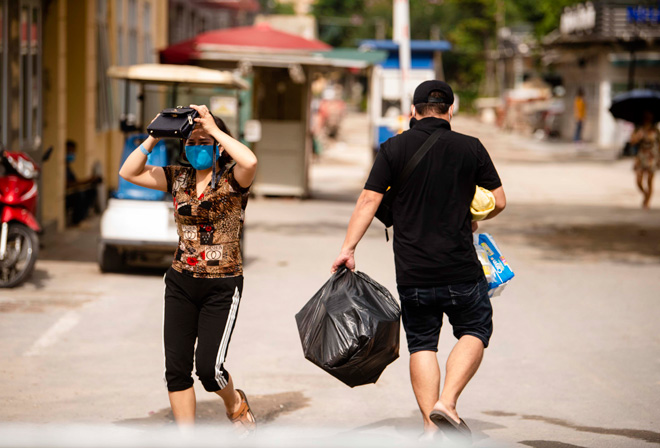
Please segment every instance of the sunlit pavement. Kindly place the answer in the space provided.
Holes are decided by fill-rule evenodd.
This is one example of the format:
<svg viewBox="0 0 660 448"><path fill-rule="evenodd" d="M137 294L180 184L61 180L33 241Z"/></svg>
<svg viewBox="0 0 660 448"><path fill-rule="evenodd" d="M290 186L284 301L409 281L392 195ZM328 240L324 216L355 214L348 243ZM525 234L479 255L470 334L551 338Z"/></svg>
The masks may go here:
<svg viewBox="0 0 660 448"><path fill-rule="evenodd" d="M591 145L541 141L500 131L465 117L456 117L453 129L479 137L490 151L503 180L510 205L501 217L482 224L480 231L492 232L517 276L501 297L494 299L495 332L479 371L464 393L457 409L473 430L475 446L588 447L641 447L660 442L660 337L656 328L660 317L660 199L656 193L650 211L640 210L641 196L635 189L631 160L615 160L611 152L595 150ZM303 359L293 316L328 278L330 266L342 243L348 219L372 161L365 116L352 114L344 121L339 142L328 142L312 167L312 199L251 199L247 209L245 291L226 366L247 394L265 433L287 427L293 439L297 428L311 429L323 441L348 434L360 439L410 445L421 432L421 423L409 382L405 339L401 341L401 358L386 369L377 384L350 389ZM161 332L163 271L128 270L125 274L100 274L95 262L96 218L46 242L32 281L18 289L0 292L0 421L9 422L89 424L145 430L171 426L172 419L162 378ZM391 243L386 243L382 226L375 221L357 251L358 268L396 292ZM199 421L228 429L221 403L197 386ZM438 355L444 360L454 341L448 325L442 336Z"/></svg>

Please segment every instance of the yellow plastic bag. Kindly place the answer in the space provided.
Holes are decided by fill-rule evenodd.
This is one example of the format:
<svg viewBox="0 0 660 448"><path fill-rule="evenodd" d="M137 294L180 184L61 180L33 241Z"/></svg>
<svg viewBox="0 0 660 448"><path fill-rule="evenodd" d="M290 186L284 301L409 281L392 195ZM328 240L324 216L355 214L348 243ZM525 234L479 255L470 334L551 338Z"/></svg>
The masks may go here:
<svg viewBox="0 0 660 448"><path fill-rule="evenodd" d="M495 207L495 199L492 192L477 185L473 200L470 207L473 221L480 221L487 217L489 213L493 211Z"/></svg>

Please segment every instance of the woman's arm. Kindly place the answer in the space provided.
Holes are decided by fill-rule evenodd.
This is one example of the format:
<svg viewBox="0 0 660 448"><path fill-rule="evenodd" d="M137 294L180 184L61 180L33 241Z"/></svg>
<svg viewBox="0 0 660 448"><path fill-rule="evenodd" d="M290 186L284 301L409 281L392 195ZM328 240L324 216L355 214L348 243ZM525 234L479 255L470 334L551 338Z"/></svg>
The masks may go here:
<svg viewBox="0 0 660 448"><path fill-rule="evenodd" d="M167 192L167 184L164 169L161 167L146 165L147 157L138 147L131 153L122 166L118 174L124 179L139 186ZM140 145L150 153L156 145L157 140L150 136Z"/></svg>
<svg viewBox="0 0 660 448"><path fill-rule="evenodd" d="M204 130L215 139L236 162L234 170L234 176L239 185L245 188L251 185L256 173L257 159L253 152L245 145L220 130L215 123L213 117L206 106L190 105L201 115L194 120L201 124Z"/></svg>
<svg viewBox="0 0 660 448"><path fill-rule="evenodd" d="M632 134L629 141L631 145L635 145L639 143L644 137L645 132L643 128L637 128Z"/></svg>

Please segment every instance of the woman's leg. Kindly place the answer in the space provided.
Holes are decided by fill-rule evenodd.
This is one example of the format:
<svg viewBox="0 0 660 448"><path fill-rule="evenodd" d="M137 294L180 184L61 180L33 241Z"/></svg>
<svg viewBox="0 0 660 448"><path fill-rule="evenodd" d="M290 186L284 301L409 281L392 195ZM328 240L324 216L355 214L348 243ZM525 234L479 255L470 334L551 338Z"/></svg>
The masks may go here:
<svg viewBox="0 0 660 448"><path fill-rule="evenodd" d="M226 410L227 414L234 414L239 408L241 404L241 398L237 391L235 390L232 377L228 373L228 380L227 384L224 388L214 393L221 397L224 403Z"/></svg>
<svg viewBox="0 0 660 448"><path fill-rule="evenodd" d="M234 388L232 379L224 366L232 333L235 325L240 303L242 287L242 277L235 278L213 279L212 288L209 288L209 295L205 300L200 312L198 324L198 341L196 355L196 371L206 391L217 393L223 400L228 413L232 414L240 405L241 400Z"/></svg>
<svg viewBox="0 0 660 448"><path fill-rule="evenodd" d="M643 206L647 210L650 206L650 202L653 189L654 172L649 170L646 174L647 185L645 195Z"/></svg>
<svg viewBox="0 0 660 448"><path fill-rule="evenodd" d="M195 388L191 387L185 390L179 391L169 392L169 400L175 420L179 426L190 426L194 425L196 408L196 399L194 389Z"/></svg>
<svg viewBox="0 0 660 448"><path fill-rule="evenodd" d="M646 193L645 188L643 184L643 175L644 171L640 169L636 169L635 171L636 179L636 183L638 188L642 193L644 196Z"/></svg>
<svg viewBox="0 0 660 448"><path fill-rule="evenodd" d="M165 362L165 377L168 389L170 402L176 422L181 426L193 425L195 417L195 396L192 375L195 342L197 337L198 310L194 303L190 300L189 293L195 294L192 279L170 268L165 277L165 284L164 327L163 331Z"/></svg>
<svg viewBox="0 0 660 448"><path fill-rule="evenodd" d="M241 409L244 403L243 397L234 387L233 380L225 368L224 364L239 308L243 282L242 276L222 279L213 279L200 311L198 326L198 339L196 355L196 362L197 374L206 390L215 393L223 399L227 415L241 431L243 436L250 435L256 428L256 423L253 415L249 407Z"/></svg>

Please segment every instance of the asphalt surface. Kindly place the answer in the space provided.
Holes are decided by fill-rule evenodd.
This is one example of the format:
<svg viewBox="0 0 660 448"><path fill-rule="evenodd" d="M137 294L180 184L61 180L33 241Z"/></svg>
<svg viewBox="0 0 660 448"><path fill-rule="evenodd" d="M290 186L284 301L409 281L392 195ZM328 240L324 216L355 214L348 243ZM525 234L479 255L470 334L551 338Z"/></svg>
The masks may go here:
<svg viewBox="0 0 660 448"><path fill-rule="evenodd" d="M581 447L643 447L660 444L660 300L660 197L654 196L650 212L641 210L641 195L635 190L631 160L616 160L613 154L583 145L542 141L505 133L467 118L456 117L453 128L480 138L491 154L503 180L509 204L503 215L479 228L493 234L517 276L500 297L494 299L495 332L480 369L461 397L458 411L473 430L474 446L556 448ZM327 143L311 169L312 196L311 200L252 198L247 208L245 285L244 294L226 365L239 387L247 392L262 429L260 446L297 445L290 440L314 440L318 444L405 446L415 445L422 428L407 372L408 355L402 334L400 358L386 369L377 384L350 389L304 359L293 316L329 277L330 266L341 246L350 214L372 162L364 115L352 115L344 122L339 141ZM53 428L71 428L67 434L101 434L112 429L138 428L137 434L172 430L172 418L164 385L161 335L163 270L128 268L123 274L100 274L96 262L97 217L45 241L33 278L19 289L0 291L0 423L0 446L7 446L27 433L43 435L33 446L48 446L67 437ZM393 255L380 224L374 222L356 251L357 267L395 293ZM196 385L199 422L224 430L228 427L221 402ZM438 355L442 364L454 342L448 323L441 337ZM47 424L43 426L17 427L17 423ZM450 446L440 439L435 445Z"/></svg>

